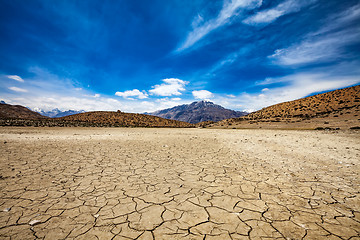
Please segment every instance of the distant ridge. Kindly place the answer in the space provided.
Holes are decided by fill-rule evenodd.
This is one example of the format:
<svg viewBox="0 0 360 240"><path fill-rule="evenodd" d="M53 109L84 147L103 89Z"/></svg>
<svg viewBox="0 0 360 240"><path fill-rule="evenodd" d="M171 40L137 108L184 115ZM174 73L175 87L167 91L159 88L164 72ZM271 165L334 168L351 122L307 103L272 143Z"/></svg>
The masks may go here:
<svg viewBox="0 0 360 240"><path fill-rule="evenodd" d="M23 106L19 105L13 105L7 104L3 101L1 101L0 104L0 119L44 119L48 118Z"/></svg>
<svg viewBox="0 0 360 240"><path fill-rule="evenodd" d="M217 123L208 125L214 127L252 127L272 127L276 126L284 127L286 123L291 127L303 126L304 128L316 126L319 128L334 128L342 126L356 128L360 125L360 85L342 89L341 89L320 94L296 100L288 102L281 103L267 107L239 118L228 119Z"/></svg>
<svg viewBox="0 0 360 240"><path fill-rule="evenodd" d="M196 123L207 121L215 122L226 119L243 116L247 114L247 112L242 112L226 109L219 105L213 103L209 101L197 101L199 102L194 102L190 104L179 105L172 108L161 110L154 112L145 114L161 117L163 118L177 120L195 124Z"/></svg>
<svg viewBox="0 0 360 240"><path fill-rule="evenodd" d="M86 111L82 110L79 111L73 110L62 111L57 108L54 109L50 111L45 111L41 109L36 109L34 110L44 116L46 116L52 118L57 118L72 115L80 113L84 113Z"/></svg>

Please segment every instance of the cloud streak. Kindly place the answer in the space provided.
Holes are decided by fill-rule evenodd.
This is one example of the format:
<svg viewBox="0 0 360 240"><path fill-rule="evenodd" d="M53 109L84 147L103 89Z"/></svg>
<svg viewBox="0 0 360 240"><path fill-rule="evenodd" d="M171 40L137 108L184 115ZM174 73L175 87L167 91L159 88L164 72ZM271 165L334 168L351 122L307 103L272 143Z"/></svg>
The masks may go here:
<svg viewBox="0 0 360 240"><path fill-rule="evenodd" d="M280 49L276 50L274 54L268 57L276 63L280 65L288 66L297 65L304 65L313 63L317 63L329 62L337 60L343 60L344 58L351 57L351 55L345 48L347 45L358 42L360 41L360 32L351 30L345 30L325 35L321 35L316 37L309 37L301 42L293 45L287 48Z"/></svg>
<svg viewBox="0 0 360 240"><path fill-rule="evenodd" d="M16 87L9 87L8 89L12 90L12 91L25 93L29 91L27 90L22 88Z"/></svg>
<svg viewBox="0 0 360 240"><path fill-rule="evenodd" d="M300 11L301 9L302 8L314 2L314 0L306 1L287 0L281 3L275 7L273 8L261 11L243 20L243 23L251 25L268 24L274 21L278 18L284 15L291 13Z"/></svg>
<svg viewBox="0 0 360 240"><path fill-rule="evenodd" d="M342 12L332 15L326 20L327 22L318 31L307 34L301 42L293 44L288 47L275 50L274 54L270 55L269 58L276 64L284 66L298 66L316 63L316 64L336 61L340 62L347 59L356 58L356 55L353 55L352 52L347 49L348 46L360 43L360 31L358 26L353 26L345 27L349 24L360 19L360 4L358 4Z"/></svg>
<svg viewBox="0 0 360 240"><path fill-rule="evenodd" d="M7 75L7 78L20 82L22 82L23 84L24 81L20 76L16 75Z"/></svg>
<svg viewBox="0 0 360 240"><path fill-rule="evenodd" d="M201 16L197 16L193 22L193 26L195 26L191 32L187 36L185 40L176 51L180 52L191 47L192 46L211 32L220 27L231 22L231 18L236 15L237 15L240 9L253 9L262 5L262 0L232 0L230 1L225 1L221 10L216 18L208 20L208 21L198 26L199 19L202 20Z"/></svg>

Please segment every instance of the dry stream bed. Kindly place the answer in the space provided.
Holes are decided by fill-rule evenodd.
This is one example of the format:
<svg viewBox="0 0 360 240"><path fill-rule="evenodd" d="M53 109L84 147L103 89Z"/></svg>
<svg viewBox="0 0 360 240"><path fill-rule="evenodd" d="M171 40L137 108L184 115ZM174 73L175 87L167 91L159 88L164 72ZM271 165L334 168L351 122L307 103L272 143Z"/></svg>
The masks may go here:
<svg viewBox="0 0 360 240"><path fill-rule="evenodd" d="M76 128L27 128L1 127L0 135L0 239L205 239L360 239L360 132L346 132L255 130L184 129Z"/></svg>

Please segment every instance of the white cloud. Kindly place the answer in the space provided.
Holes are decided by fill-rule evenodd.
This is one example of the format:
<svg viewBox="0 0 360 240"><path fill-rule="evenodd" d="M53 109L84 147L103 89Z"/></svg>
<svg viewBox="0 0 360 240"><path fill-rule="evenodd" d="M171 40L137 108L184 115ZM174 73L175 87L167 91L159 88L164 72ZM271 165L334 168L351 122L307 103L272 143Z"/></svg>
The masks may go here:
<svg viewBox="0 0 360 240"><path fill-rule="evenodd" d="M312 63L330 62L336 60L348 57L349 55L345 48L346 45L357 42L360 42L360 32L351 30L344 30L339 32L320 36L316 37L309 37L300 43L299 44L295 44L287 48L281 49L276 50L274 54L268 57L276 63L282 65L288 66L295 65L302 65Z"/></svg>
<svg viewBox="0 0 360 240"><path fill-rule="evenodd" d="M16 75L7 75L7 78L20 82L24 82L24 81L20 76Z"/></svg>
<svg viewBox="0 0 360 240"><path fill-rule="evenodd" d="M164 79L161 81L165 82L159 85L152 86L152 89L150 90L149 91L150 94L161 96L165 96L180 95L182 94L181 91L185 91L185 85L189 82L175 78L167 78L169 79Z"/></svg>
<svg viewBox="0 0 360 240"><path fill-rule="evenodd" d="M292 0L288 0L281 3L275 7L273 8L258 12L255 14L243 20L243 23L251 25L265 24L270 23L274 21L278 18L286 14L288 14L294 12L300 11L301 8L310 4L315 1L314 0L304 1Z"/></svg>
<svg viewBox="0 0 360 240"><path fill-rule="evenodd" d="M213 97L213 93L209 92L211 91L204 90L201 90L197 91L192 91L192 95L195 97L193 98L200 99L204 100L209 99Z"/></svg>
<svg viewBox="0 0 360 240"><path fill-rule="evenodd" d="M134 90L129 90L122 92L116 92L115 95L130 99L130 97L136 97L140 99L144 99L148 97L148 94L144 91L142 91L142 92L137 89L132 89Z"/></svg>
<svg viewBox="0 0 360 240"><path fill-rule="evenodd" d="M22 88L14 87L10 87L7 89L9 89L16 92L24 92L24 93L29 91L27 90Z"/></svg>
<svg viewBox="0 0 360 240"><path fill-rule="evenodd" d="M189 103L177 97L164 99L157 103L155 98L148 101L140 100L148 96L145 91L133 90L125 92L119 95L130 96L127 98L122 98L100 94L87 89L80 89L81 85L72 79L61 78L44 69L37 67L29 68L30 72L34 73L32 78L25 79L24 88L13 87L10 81L0 81L0 91L1 99L10 104L16 104L28 107L32 109L38 108L47 111L57 108L63 111L71 109L74 110L97 111L113 111L120 110L124 112L130 112L137 113L148 112L175 106L180 104ZM187 82L177 79L167 79L163 84L170 85L177 85L184 86ZM0 80L8 77L1 75ZM177 86L178 92L182 89Z"/></svg>
<svg viewBox="0 0 360 240"><path fill-rule="evenodd" d="M354 57L351 52L346 49L347 46L360 43L360 32L357 26L351 24L360 20L360 4L357 5L353 6L342 12L334 14L328 18L321 28L315 32L307 34L301 42L293 44L286 48L278 49L269 57L272 60L277 64L287 66L296 66L317 63L329 62L342 60Z"/></svg>
<svg viewBox="0 0 360 240"><path fill-rule="evenodd" d="M315 32L310 34L314 36L322 34L338 29L342 29L349 24L351 24L360 20L360 3L358 4L353 6L343 11L332 15L326 19L323 27L319 30Z"/></svg>
<svg viewBox="0 0 360 240"><path fill-rule="evenodd" d="M202 22L202 17L198 15L193 22L193 29L187 36L185 40L177 50L179 52L185 50L193 45L209 33L214 30L224 25L229 23L232 17L238 13L239 9L253 9L262 5L262 0L225 0L222 8L219 14L216 18L209 20L201 25L198 25L199 22Z"/></svg>

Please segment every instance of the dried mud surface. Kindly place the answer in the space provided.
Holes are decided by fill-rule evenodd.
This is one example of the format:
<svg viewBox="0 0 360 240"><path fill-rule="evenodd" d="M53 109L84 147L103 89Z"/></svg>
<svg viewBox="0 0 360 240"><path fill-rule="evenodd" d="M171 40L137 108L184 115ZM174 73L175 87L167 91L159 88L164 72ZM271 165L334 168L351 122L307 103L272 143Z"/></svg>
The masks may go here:
<svg viewBox="0 0 360 240"><path fill-rule="evenodd" d="M360 166L360 132L337 132L258 130L182 129L74 128L18 128L2 127L0 133L0 239L205 239L360 239Z"/></svg>

